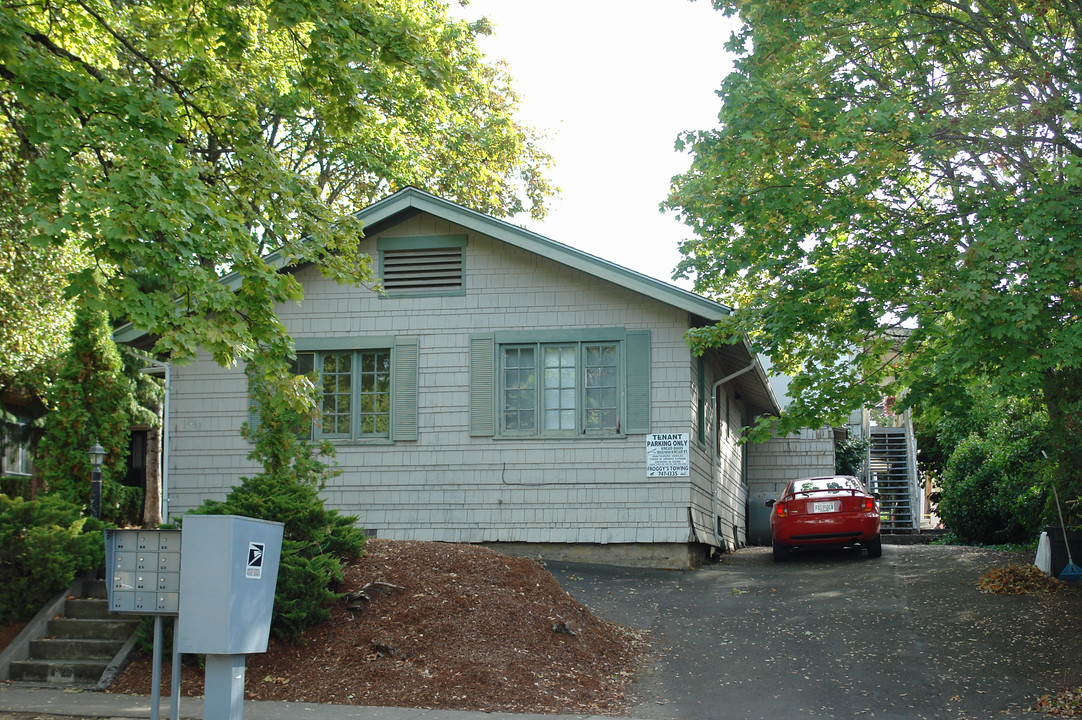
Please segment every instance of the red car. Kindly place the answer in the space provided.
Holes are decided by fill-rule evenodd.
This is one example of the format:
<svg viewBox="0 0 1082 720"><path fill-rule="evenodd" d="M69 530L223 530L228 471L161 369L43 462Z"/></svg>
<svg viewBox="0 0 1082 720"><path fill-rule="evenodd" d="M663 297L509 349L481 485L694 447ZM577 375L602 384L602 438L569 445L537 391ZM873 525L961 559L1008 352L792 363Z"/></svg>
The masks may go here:
<svg viewBox="0 0 1082 720"><path fill-rule="evenodd" d="M768 500L766 506L772 508L770 522L774 560L785 560L796 547L836 547L859 546L866 549L869 557L880 557L882 553L880 513L876 495L868 492L855 476L827 476L796 479L787 484L781 498Z"/></svg>

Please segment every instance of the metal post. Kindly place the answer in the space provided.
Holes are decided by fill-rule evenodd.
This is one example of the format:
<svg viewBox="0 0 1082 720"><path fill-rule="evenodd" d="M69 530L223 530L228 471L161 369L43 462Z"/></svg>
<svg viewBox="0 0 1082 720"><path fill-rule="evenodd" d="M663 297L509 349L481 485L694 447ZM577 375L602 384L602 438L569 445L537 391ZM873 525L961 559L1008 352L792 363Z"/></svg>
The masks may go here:
<svg viewBox="0 0 1082 720"><path fill-rule="evenodd" d="M92 471L91 493L90 506L91 516L96 519L100 520L101 516L101 500L102 476L100 467L95 467Z"/></svg>
<svg viewBox="0 0 1082 720"><path fill-rule="evenodd" d="M153 639L152 672L151 691L151 711L150 720L159 720L160 714L160 701L162 658L162 643L163 639L162 626L162 616L157 614L154 616Z"/></svg>
<svg viewBox="0 0 1082 720"><path fill-rule="evenodd" d="M173 625L172 651L171 664L171 701L170 716L171 720L179 720L179 703L181 676L181 655L178 642L179 634L179 614L174 616Z"/></svg>
<svg viewBox="0 0 1082 720"><path fill-rule="evenodd" d="M90 508L92 517L96 519L100 520L101 516L101 487L102 481L101 466L106 454L106 450L95 440L91 448L87 451L92 467Z"/></svg>

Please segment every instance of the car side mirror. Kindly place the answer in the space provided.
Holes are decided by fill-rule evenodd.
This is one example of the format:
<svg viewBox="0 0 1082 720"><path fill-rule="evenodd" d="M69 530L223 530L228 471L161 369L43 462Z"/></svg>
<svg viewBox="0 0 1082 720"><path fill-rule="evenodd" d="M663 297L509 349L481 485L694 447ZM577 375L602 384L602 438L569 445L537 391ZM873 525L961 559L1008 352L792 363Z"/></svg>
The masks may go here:
<svg viewBox="0 0 1082 720"><path fill-rule="evenodd" d="M880 500L881 497L879 492L874 492L873 494L872 492L873 497L877 500Z"/></svg>
<svg viewBox="0 0 1082 720"><path fill-rule="evenodd" d="M769 508L773 507L776 501L775 499L770 499L765 502L765 506Z"/></svg>

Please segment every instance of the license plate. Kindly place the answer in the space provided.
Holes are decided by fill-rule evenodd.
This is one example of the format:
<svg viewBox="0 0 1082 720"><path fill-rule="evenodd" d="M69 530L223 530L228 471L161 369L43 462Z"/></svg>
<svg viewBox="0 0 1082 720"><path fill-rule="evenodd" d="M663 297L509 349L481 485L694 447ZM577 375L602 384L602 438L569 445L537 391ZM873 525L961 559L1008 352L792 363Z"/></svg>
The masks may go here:
<svg viewBox="0 0 1082 720"><path fill-rule="evenodd" d="M836 505L834 501L828 501L826 502L814 502L811 511L813 513L828 513L835 512L836 508Z"/></svg>

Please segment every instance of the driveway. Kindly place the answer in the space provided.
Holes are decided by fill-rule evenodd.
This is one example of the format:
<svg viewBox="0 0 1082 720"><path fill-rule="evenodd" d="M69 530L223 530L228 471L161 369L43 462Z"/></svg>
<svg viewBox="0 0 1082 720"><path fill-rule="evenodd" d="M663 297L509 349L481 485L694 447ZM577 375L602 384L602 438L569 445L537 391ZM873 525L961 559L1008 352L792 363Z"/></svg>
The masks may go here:
<svg viewBox="0 0 1082 720"><path fill-rule="evenodd" d="M601 618L649 632L652 649L634 684L635 703L630 715L647 720L742 718L874 718L881 719L1040 718L1026 710L1040 695L1082 684L1082 588L1074 587L1047 595L992 595L979 592L974 582L989 568L1032 562L1032 555L947 546L885 546L880 559L868 559L851 551L817 552L775 564L769 548L749 548L725 557L721 563L686 572L631 569L551 562L547 565L564 588Z"/></svg>

